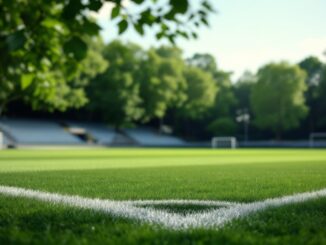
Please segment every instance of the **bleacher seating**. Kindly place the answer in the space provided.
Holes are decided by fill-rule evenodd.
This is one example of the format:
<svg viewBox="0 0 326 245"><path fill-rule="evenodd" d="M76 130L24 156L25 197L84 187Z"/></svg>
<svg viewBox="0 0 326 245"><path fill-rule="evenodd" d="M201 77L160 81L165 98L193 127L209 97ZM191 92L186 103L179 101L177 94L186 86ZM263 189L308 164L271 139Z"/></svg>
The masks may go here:
<svg viewBox="0 0 326 245"><path fill-rule="evenodd" d="M66 123L68 127L78 128L82 128L95 139L98 144L105 145L111 145L117 135L117 134L114 129L103 124L99 123L78 122L73 122L69 121Z"/></svg>
<svg viewBox="0 0 326 245"><path fill-rule="evenodd" d="M3 133L2 137L4 137L2 139L3 141L2 142L3 146L12 146L14 144L13 140L12 140L5 134L4 133L5 132L1 132Z"/></svg>
<svg viewBox="0 0 326 245"><path fill-rule="evenodd" d="M146 128L135 128L131 129L124 129L124 133L129 137L140 145L143 146L160 146L167 147L184 146L185 142L181 139L174 136L169 135L161 134L153 130Z"/></svg>
<svg viewBox="0 0 326 245"><path fill-rule="evenodd" d="M65 131L58 123L49 121L37 120L15 119L0 119L0 130L4 132L10 139L14 144L21 145L76 145L85 144L81 140Z"/></svg>
<svg viewBox="0 0 326 245"><path fill-rule="evenodd" d="M187 144L184 141L176 137L169 135L161 134L149 128L141 128L125 129L117 131L112 128L100 123L78 122L67 121L62 124L58 122L42 120L18 119L1 118L0 121L0 129L4 134L4 143L8 146L13 145L17 146L30 145L86 145L91 142L95 145L118 146L145 146L170 147L184 146ZM81 132L91 137L91 141L82 137L74 132Z"/></svg>

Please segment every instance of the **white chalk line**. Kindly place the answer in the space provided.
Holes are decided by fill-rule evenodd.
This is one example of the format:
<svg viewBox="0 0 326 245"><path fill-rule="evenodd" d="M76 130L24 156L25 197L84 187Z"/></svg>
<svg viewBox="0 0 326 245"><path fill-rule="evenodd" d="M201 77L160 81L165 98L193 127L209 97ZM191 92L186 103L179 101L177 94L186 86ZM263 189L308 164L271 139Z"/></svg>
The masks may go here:
<svg viewBox="0 0 326 245"><path fill-rule="evenodd" d="M147 223L160 225L166 228L178 230L192 228L219 228L231 221L271 207L277 207L289 204L299 203L322 197L326 197L326 188L322 190L302 193L248 203L241 203L222 201L183 200L148 200L122 201L95 199L82 197L74 195L65 195L9 186L4 186L0 185L0 194L16 197L23 197L50 203L59 204L102 212L117 217L131 219ZM161 210L150 207L141 207L138 205L194 205L213 206L211 210L205 211L194 212L187 214L180 214L168 211Z"/></svg>

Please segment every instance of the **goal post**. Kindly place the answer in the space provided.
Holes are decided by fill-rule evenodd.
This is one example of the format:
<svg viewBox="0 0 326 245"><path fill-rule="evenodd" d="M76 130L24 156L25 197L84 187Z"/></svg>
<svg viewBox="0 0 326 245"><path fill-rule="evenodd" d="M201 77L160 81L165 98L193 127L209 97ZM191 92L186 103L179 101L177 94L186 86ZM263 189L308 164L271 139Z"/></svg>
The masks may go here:
<svg viewBox="0 0 326 245"><path fill-rule="evenodd" d="M324 142L326 142L326 132L317 132L315 133L311 133L309 137L309 144L310 148L313 148L317 146L318 139L320 142L323 139Z"/></svg>
<svg viewBox="0 0 326 245"><path fill-rule="evenodd" d="M228 148L235 149L237 146L237 141L235 137L213 137L211 141L211 147L214 148Z"/></svg>

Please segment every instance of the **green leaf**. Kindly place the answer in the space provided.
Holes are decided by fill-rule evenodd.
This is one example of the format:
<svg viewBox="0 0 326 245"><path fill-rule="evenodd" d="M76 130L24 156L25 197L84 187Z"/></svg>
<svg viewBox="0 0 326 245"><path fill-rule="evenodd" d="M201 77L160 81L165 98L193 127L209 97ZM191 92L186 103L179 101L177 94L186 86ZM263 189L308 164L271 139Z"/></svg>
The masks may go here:
<svg viewBox="0 0 326 245"><path fill-rule="evenodd" d="M102 2L99 0L91 0L89 4L88 3L88 7L90 10L97 11L102 7Z"/></svg>
<svg viewBox="0 0 326 245"><path fill-rule="evenodd" d="M209 24L207 20L203 17L202 19L201 17L201 22L205 24L205 25L209 27Z"/></svg>
<svg viewBox="0 0 326 245"><path fill-rule="evenodd" d="M31 85L32 82L35 76L35 74L23 74L21 77L21 89L24 90Z"/></svg>
<svg viewBox="0 0 326 245"><path fill-rule="evenodd" d="M83 40L76 36L74 36L65 43L63 49L64 47L64 51L68 56L72 56L78 61L79 61L85 58L87 54L87 46L85 42Z"/></svg>
<svg viewBox="0 0 326 245"><path fill-rule="evenodd" d="M141 17L139 21L140 23L144 23L151 26L156 20L156 17L152 15L152 12L150 8L147 9L147 10L141 13Z"/></svg>
<svg viewBox="0 0 326 245"><path fill-rule="evenodd" d="M140 24L135 24L134 27L137 32L141 35L144 35L144 30L142 25Z"/></svg>
<svg viewBox="0 0 326 245"><path fill-rule="evenodd" d="M70 0L67 5L65 5L62 13L62 17L65 19L70 20L75 18L77 14L81 12L86 6L83 5L81 0Z"/></svg>
<svg viewBox="0 0 326 245"><path fill-rule="evenodd" d="M206 2L202 2L204 3L202 4L205 9L211 12L215 12L215 11L211 4L207 1L204 1Z"/></svg>
<svg viewBox="0 0 326 245"><path fill-rule="evenodd" d="M49 29L53 29L62 34L65 34L67 31L67 29L64 23L58 20L51 18L45 18L41 23L42 26Z"/></svg>
<svg viewBox="0 0 326 245"><path fill-rule="evenodd" d="M24 45L26 41L26 38L23 31L21 30L7 36L6 41L6 42L8 46L10 51L15 51L19 49L23 48Z"/></svg>
<svg viewBox="0 0 326 245"><path fill-rule="evenodd" d="M191 14L188 18L189 21L193 19L194 19L195 15L196 14Z"/></svg>
<svg viewBox="0 0 326 245"><path fill-rule="evenodd" d="M87 34L92 35L97 35L100 29L100 27L95 23L88 20L86 20L83 25L83 29Z"/></svg>
<svg viewBox="0 0 326 245"><path fill-rule="evenodd" d="M173 20L171 21L175 20L175 16L177 12L173 11L175 10L173 9L170 11L166 14L165 14L164 18L168 20Z"/></svg>
<svg viewBox="0 0 326 245"><path fill-rule="evenodd" d="M43 26L49 28L53 28L58 25L62 25L62 23L56 19L51 18L47 18L45 19L41 22L42 27Z"/></svg>
<svg viewBox="0 0 326 245"><path fill-rule="evenodd" d="M159 40L162 39L163 35L164 37L164 32L160 32L156 34L156 38Z"/></svg>
<svg viewBox="0 0 326 245"><path fill-rule="evenodd" d="M173 44L175 44L175 35L171 34L173 35L169 35L168 37L168 40Z"/></svg>
<svg viewBox="0 0 326 245"><path fill-rule="evenodd" d="M145 1L143 0L131 0L134 2L138 4L140 4Z"/></svg>
<svg viewBox="0 0 326 245"><path fill-rule="evenodd" d="M117 5L112 9L111 15L111 19L115 19L120 13L120 7L121 6Z"/></svg>
<svg viewBox="0 0 326 245"><path fill-rule="evenodd" d="M123 19L123 20L120 21L118 25L119 30L119 34L121 34L125 32L128 27L128 23L127 21Z"/></svg>
<svg viewBox="0 0 326 245"><path fill-rule="evenodd" d="M170 0L170 3L173 9L176 13L181 13L181 14L185 13L188 9L189 4L188 1L189 0Z"/></svg>
<svg viewBox="0 0 326 245"><path fill-rule="evenodd" d="M187 33L183 31L178 30L177 33L179 35L185 38L186 39L190 38L189 37Z"/></svg>
<svg viewBox="0 0 326 245"><path fill-rule="evenodd" d="M197 33L196 32L192 32L191 34L194 39L197 39L198 37Z"/></svg>

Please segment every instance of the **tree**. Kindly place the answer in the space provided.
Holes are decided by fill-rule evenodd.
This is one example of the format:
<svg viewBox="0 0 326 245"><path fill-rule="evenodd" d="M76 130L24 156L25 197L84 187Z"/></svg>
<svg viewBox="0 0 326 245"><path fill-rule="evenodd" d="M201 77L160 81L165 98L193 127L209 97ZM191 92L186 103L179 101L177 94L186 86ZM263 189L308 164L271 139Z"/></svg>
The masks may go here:
<svg viewBox="0 0 326 245"><path fill-rule="evenodd" d="M236 129L236 125L233 119L229 117L220 117L210 123L207 128L212 135L225 136L235 135L234 134Z"/></svg>
<svg viewBox="0 0 326 245"><path fill-rule="evenodd" d="M73 106L77 107L83 105L86 101L83 95L83 91L78 87L74 88L75 83L74 78L80 67L80 61L87 56L86 43L80 37L88 32L82 30L82 25L96 30L97 25L86 17L76 21L72 20L68 22L69 17L63 13L68 10L62 4L57 1L32 1L20 1L0 1L0 11L7 14L1 15L0 28L0 50L1 54L0 63L0 70L1 74L0 83L3 87L7 87L2 92L1 101L2 109L9 101L21 98L32 105L34 109L45 107L50 110L57 109L65 109L69 106ZM70 13L73 19L74 13ZM94 30L93 34L98 31Z"/></svg>
<svg viewBox="0 0 326 245"><path fill-rule="evenodd" d="M217 72L217 64L213 56L209 54L202 54L196 53L194 56L188 59L187 60L187 61L189 65L197 67L208 72L212 74L213 78Z"/></svg>
<svg viewBox="0 0 326 245"><path fill-rule="evenodd" d="M321 114L319 114L321 104L319 102L319 95L321 79L321 75L323 67L322 62L316 57L311 56L301 61L299 65L302 69L306 71L307 75L306 81L305 81L307 86L307 90L305 94L306 103L309 108L309 113L307 118L308 120L308 127L310 132L314 132L316 127L316 123Z"/></svg>
<svg viewBox="0 0 326 245"><path fill-rule="evenodd" d="M234 90L235 96L237 99L237 108L242 109L246 108L246 109L250 111L251 106L250 105L250 97L252 89L252 88L257 80L257 78L255 75L248 71L246 71L238 80L235 84L234 86Z"/></svg>
<svg viewBox="0 0 326 245"><path fill-rule="evenodd" d="M318 107L316 110L316 114L319 115L318 120L316 120L316 127L317 125L319 129L325 131L326 129L326 84L326 65L324 64L321 71L320 76L320 82L317 97L317 101Z"/></svg>
<svg viewBox="0 0 326 245"><path fill-rule="evenodd" d="M16 84L13 80L6 80L6 77L3 77L4 81L0 82L0 117L1 115L1 111L5 109L7 103L17 100L21 102L29 104L34 110L41 110L52 111L57 110L64 111L69 108L78 108L86 104L88 100L85 95L84 88L88 81L98 73L102 72L106 68L107 64L103 58L101 53L102 41L100 38L96 37L87 40L89 47L85 58L78 64L78 68L71 77L65 77L65 73L58 69L51 69L46 67L50 61L43 60L42 63L44 71L39 71L35 70L34 73L26 74L21 76L20 84Z"/></svg>
<svg viewBox="0 0 326 245"><path fill-rule="evenodd" d="M87 92L90 102L87 108L100 114L102 119L118 128L131 123L141 118L144 111L141 107L142 100L139 93L140 85L135 79L135 72L140 69L140 59L144 53L139 46L131 43L124 44L119 41L114 41L104 48L104 57L110 64L104 73L99 75L92 80L87 88Z"/></svg>
<svg viewBox="0 0 326 245"><path fill-rule="evenodd" d="M254 113L257 126L263 129L272 129L276 135L277 139L281 139L282 133L283 131L297 127L299 125L300 119L304 118L307 112L307 108L305 104L304 95L306 88L305 82L306 74L298 66L289 64L285 62L273 63L266 65L259 69L257 76L258 80L253 87L251 97L251 105Z"/></svg>
<svg viewBox="0 0 326 245"><path fill-rule="evenodd" d="M209 109L213 107L217 91L217 86L210 73L206 72L198 67L187 65L184 70L183 75L186 82L185 94L186 98L182 105L172 110L170 110L168 115L175 132L190 140L199 139L205 139L208 133L204 131L207 126L207 122L206 119L209 113Z"/></svg>
<svg viewBox="0 0 326 245"><path fill-rule="evenodd" d="M241 129L243 136L244 140L248 142L249 136L249 130L251 126L252 128L250 121L251 121L252 111L250 103L250 98L252 89L257 79L255 75L248 71L245 71L243 74L234 85L233 88L234 94L237 100L236 107L236 120L239 126L242 126L237 129ZM255 133L257 133L258 129L254 129Z"/></svg>
<svg viewBox="0 0 326 245"><path fill-rule="evenodd" d="M221 71L217 71L214 77L214 78L219 89L219 93L217 97L216 95L215 105L212 113L218 117L225 117L234 118L234 108L237 102L236 98L234 94L233 87L230 76L232 76L230 72Z"/></svg>
<svg viewBox="0 0 326 245"><path fill-rule="evenodd" d="M206 127L208 131L214 134L231 134L232 129L235 130L236 126L234 120L235 117L233 111L236 102L230 77L232 73L223 71L218 69L215 59L212 55L208 54L195 54L193 57L187 60L190 65L195 66L206 72L208 72L212 77L218 89L218 93L215 97L214 105L210 108L209 112L204 120L206 125L209 121L208 127L204 125L202 127Z"/></svg>
<svg viewBox="0 0 326 245"><path fill-rule="evenodd" d="M128 7L123 6L121 0L109 0L105 1L99 0L50 0L46 1L40 0L29 1L23 0L0 0L0 54L0 82L1 86L0 105L0 112L9 101L22 97L36 109L40 103L51 109L65 109L71 106L77 107L85 103L78 98L83 97L80 88L74 89L74 83L76 76L82 68L79 63L87 56L87 39L98 35L100 27L89 17L91 11L98 11L106 1L114 5L111 15L118 27L120 35L127 30L129 26L133 26L140 34L144 34L144 28L149 27L156 32L156 38L167 38L173 43L177 37L196 37L196 28L203 24L208 26L207 17L214 10L208 0L202 0L196 4L192 4L186 0L168 0L162 8L162 1L144 0L132 0L131 8L136 11L129 11ZM67 99L76 97L71 102Z"/></svg>
<svg viewBox="0 0 326 245"><path fill-rule="evenodd" d="M218 69L215 59L212 55L208 54L195 54L192 58L187 60L189 64L197 67L209 73L210 73L216 84L219 90L219 94L216 97L215 104L212 108L211 114L214 118L223 117L232 117L232 109L236 103L236 99L233 92L231 80L230 78L231 74L230 72L226 72Z"/></svg>
<svg viewBox="0 0 326 245"><path fill-rule="evenodd" d="M181 112L186 118L197 119L205 115L208 111L214 104L214 103L218 89L215 82L210 74L196 67L192 66L188 66L185 70L184 75L187 83L187 87L186 91L187 99L181 109Z"/></svg>
<svg viewBox="0 0 326 245"><path fill-rule="evenodd" d="M137 79L140 84L140 95L142 99L142 106L144 109L143 121L148 121L153 118L163 118L168 108L178 107L185 101L186 97L185 93L186 83L183 75L184 67L184 63L181 56L181 52L178 48L172 47L162 47L157 49L150 49L147 53L141 64L141 68L137 74Z"/></svg>

